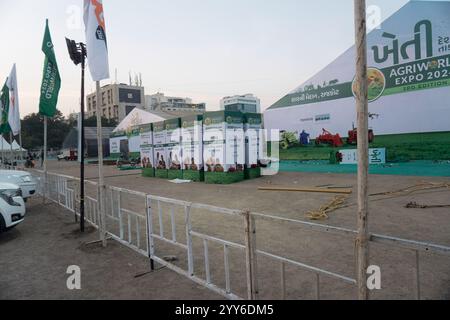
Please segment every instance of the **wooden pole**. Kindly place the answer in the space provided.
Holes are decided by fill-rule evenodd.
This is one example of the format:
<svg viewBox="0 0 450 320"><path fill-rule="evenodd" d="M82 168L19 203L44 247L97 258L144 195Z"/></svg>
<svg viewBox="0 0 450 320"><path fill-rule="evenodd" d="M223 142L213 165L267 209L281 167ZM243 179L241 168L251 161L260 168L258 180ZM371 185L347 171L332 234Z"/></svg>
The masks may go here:
<svg viewBox="0 0 450 320"><path fill-rule="evenodd" d="M106 217L104 196L105 194L104 190L105 186L104 182L103 163L103 140L101 119L102 117L102 101L100 85L100 81L96 81L96 108L97 128L98 154L99 183L98 204L100 219L99 232L100 230L100 239L102 242L103 247L107 247L106 234Z"/></svg>
<svg viewBox="0 0 450 320"><path fill-rule="evenodd" d="M358 154L358 193L357 197L358 201L358 213L357 220L358 232L356 242L357 278L358 300L368 300L367 276L367 272L369 256L368 206L368 171L369 161L368 150L369 146L368 135L368 92L367 69L367 43L366 37L367 33L366 26L366 0L354 0L355 19L356 57L356 90L355 90L358 126L357 130Z"/></svg>
<svg viewBox="0 0 450 320"><path fill-rule="evenodd" d="M44 146L43 155L44 157L43 161L44 181L43 199L44 205L46 201L47 189L48 180L47 173L47 116L44 116Z"/></svg>
<svg viewBox="0 0 450 320"><path fill-rule="evenodd" d="M288 192L299 192L320 193L324 193L343 194L350 194L352 193L352 189L328 189L324 188L306 187L293 188L289 187L259 187L258 190L261 191L278 191L283 192L281 191Z"/></svg>

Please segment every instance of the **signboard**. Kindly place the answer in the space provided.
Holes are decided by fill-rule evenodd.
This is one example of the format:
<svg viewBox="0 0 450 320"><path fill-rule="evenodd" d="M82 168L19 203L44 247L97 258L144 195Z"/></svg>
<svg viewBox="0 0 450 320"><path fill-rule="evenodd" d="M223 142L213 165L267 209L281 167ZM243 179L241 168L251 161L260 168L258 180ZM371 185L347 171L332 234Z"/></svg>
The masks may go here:
<svg viewBox="0 0 450 320"><path fill-rule="evenodd" d="M128 143L129 153L133 156L137 156L139 153L140 155L140 143L141 145L140 136L140 131L139 127L134 127L128 134Z"/></svg>
<svg viewBox="0 0 450 320"><path fill-rule="evenodd" d="M241 113L231 112L213 112L204 114L204 154L205 170L209 172L243 172L245 161L245 141L244 134L243 117Z"/></svg>
<svg viewBox="0 0 450 320"><path fill-rule="evenodd" d="M156 169L161 170L168 169L168 164L166 154L166 148L167 134L164 122L153 123L153 131L154 153L154 158Z"/></svg>
<svg viewBox="0 0 450 320"><path fill-rule="evenodd" d="M374 149L369 149L369 164L385 164L386 162L386 149L384 148L372 148ZM344 149L346 150L342 150L338 151L342 154L342 160L341 164L358 164L357 149Z"/></svg>
<svg viewBox="0 0 450 320"><path fill-rule="evenodd" d="M120 133L115 133L111 135L110 140L110 155L118 157L121 153L121 149L122 141L126 141L128 138L125 132L118 132Z"/></svg>
<svg viewBox="0 0 450 320"><path fill-rule="evenodd" d="M167 161L168 169L172 171L180 171L181 175L182 165L181 142L181 122L179 118L173 119L165 121L166 133L167 133L166 156ZM169 178L176 178L174 176Z"/></svg>
<svg viewBox="0 0 450 320"><path fill-rule="evenodd" d="M182 118L182 143L183 165L183 170L199 171L203 170L203 116L194 116Z"/></svg>
<svg viewBox="0 0 450 320"><path fill-rule="evenodd" d="M246 168L255 168L259 166L258 162L260 158L263 154L263 146L262 141L259 140L262 138L262 115L254 113L249 113L245 115L245 123L244 127L245 131L246 151L245 153L246 157Z"/></svg>
<svg viewBox="0 0 450 320"><path fill-rule="evenodd" d="M143 169L154 169L153 144L153 139L152 124L147 124L149 125L144 125L140 127L140 149L141 161L141 165Z"/></svg>
<svg viewBox="0 0 450 320"><path fill-rule="evenodd" d="M450 100L450 18L450 3L433 1L411 1L380 25L380 29L375 29L368 34L368 52L369 112L374 115L370 120L370 126L377 135L424 132L450 131L450 106L444 102ZM314 137L319 135L323 128L346 137L356 119L354 92L355 66L355 49L353 46L325 68L302 85L271 106L265 113L265 129L278 129L290 131L306 131Z"/></svg>

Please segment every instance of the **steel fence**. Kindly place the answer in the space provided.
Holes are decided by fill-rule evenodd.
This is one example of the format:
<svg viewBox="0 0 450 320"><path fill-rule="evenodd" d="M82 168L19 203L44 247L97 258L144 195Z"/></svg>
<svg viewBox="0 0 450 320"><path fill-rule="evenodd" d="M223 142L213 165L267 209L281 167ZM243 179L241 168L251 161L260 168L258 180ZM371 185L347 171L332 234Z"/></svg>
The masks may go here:
<svg viewBox="0 0 450 320"><path fill-rule="evenodd" d="M355 241L357 234L355 230L254 212L235 210L156 196L112 186L106 186L104 191L106 219L105 224L106 232L111 238L149 258L153 270L155 262L176 272L228 299L247 299L252 300L261 298L261 285L269 278L279 278L279 295L272 294L269 298L285 299L289 297L287 293L287 267L308 272L313 283L315 299L322 299L322 282L325 277L352 286L356 297L356 281L354 277L295 259L270 250L261 249L256 238L258 234L265 235L265 230L258 231L257 224L266 223L270 225L280 224L322 234L336 235ZM32 171L39 180L38 194L44 195L44 189L47 198L79 216L79 178L49 173L47 177L47 189L42 172ZM422 299L421 291L420 254L436 254L447 257L450 255L450 247L441 245L375 234L371 234L369 242L382 245L390 249L397 248L410 251L415 254L415 298ZM85 218L94 228L99 228L101 221L98 202L98 183L86 180ZM217 226L214 222L214 215L220 215L224 224ZM270 260L270 264L259 265L259 260ZM273 265L277 266L277 276L272 269ZM216 229L214 233L209 228L215 225ZM356 275L356 270L347 272ZM227 225L232 219L234 224ZM193 224L193 216L197 225ZM233 288L232 277L235 279Z"/></svg>

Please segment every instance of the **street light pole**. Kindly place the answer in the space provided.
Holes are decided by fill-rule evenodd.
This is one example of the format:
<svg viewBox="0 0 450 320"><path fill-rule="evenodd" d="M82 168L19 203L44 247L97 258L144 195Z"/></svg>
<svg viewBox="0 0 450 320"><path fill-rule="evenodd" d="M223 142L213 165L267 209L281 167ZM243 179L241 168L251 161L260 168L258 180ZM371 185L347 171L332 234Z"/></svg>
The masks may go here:
<svg viewBox="0 0 450 320"><path fill-rule="evenodd" d="M81 154L80 163L80 231L83 232L85 231L85 132L84 128L85 110L85 68L86 48L84 44L80 42L81 52L81 107L80 118L79 120L81 124L80 127L81 133L80 150Z"/></svg>
<svg viewBox="0 0 450 320"><path fill-rule="evenodd" d="M66 41L70 57L76 66L81 63L81 99L80 126L81 133L80 150L81 154L80 161L80 231L83 232L85 231L85 132L84 128L85 108L85 64L87 53L85 44L81 43L77 43L74 41L66 38Z"/></svg>

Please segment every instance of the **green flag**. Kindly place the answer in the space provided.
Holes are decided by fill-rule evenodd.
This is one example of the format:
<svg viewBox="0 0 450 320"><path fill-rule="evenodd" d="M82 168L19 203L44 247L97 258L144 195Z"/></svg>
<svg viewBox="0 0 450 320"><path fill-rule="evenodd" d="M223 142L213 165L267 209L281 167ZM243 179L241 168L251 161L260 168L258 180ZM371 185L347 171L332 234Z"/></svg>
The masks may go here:
<svg viewBox="0 0 450 320"><path fill-rule="evenodd" d="M7 81L5 81L5 83L3 87L2 88L0 98L0 108L1 112L0 117L0 134L8 133L12 130L11 129L8 122L9 102L9 89L7 85Z"/></svg>
<svg viewBox="0 0 450 320"><path fill-rule="evenodd" d="M45 33L42 46L42 50L45 55L45 60L44 65L39 108L39 113L45 116L52 117L56 114L56 109L61 82L55 55L54 48L51 37L47 18Z"/></svg>

